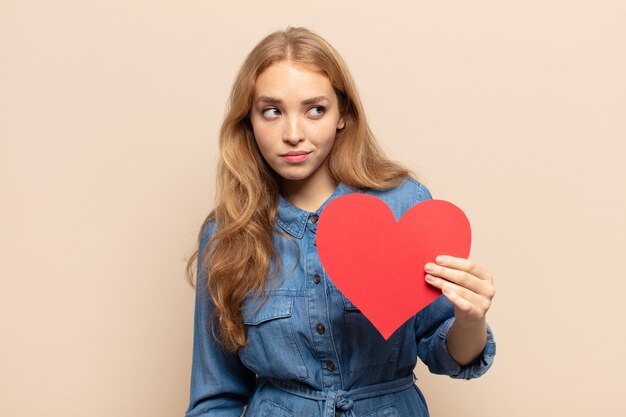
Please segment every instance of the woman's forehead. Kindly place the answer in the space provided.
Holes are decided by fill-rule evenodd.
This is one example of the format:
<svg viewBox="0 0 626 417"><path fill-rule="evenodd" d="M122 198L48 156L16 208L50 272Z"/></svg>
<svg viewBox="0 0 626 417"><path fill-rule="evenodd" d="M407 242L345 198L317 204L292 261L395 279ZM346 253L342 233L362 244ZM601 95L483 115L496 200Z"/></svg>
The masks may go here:
<svg viewBox="0 0 626 417"><path fill-rule="evenodd" d="M255 101L261 98L268 99L285 100L290 99L305 100L324 96L331 100L336 99L335 92L329 78L324 74L301 65L289 62L281 62L272 65L262 72L257 78L255 85Z"/></svg>

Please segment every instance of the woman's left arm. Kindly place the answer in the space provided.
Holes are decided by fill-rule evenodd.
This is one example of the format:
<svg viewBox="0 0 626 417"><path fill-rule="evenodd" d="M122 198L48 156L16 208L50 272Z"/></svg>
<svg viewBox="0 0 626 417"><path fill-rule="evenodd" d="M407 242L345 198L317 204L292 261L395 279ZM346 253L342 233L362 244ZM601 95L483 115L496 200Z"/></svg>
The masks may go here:
<svg viewBox="0 0 626 417"><path fill-rule="evenodd" d="M455 319L448 333L447 346L449 352L452 357L459 365L464 366L470 364L481 356L487 340L487 333L486 314L490 307L495 293L492 274L481 266L467 259L445 256L438 256L435 263L429 263L425 265L426 279L428 283L441 290L454 306Z"/></svg>

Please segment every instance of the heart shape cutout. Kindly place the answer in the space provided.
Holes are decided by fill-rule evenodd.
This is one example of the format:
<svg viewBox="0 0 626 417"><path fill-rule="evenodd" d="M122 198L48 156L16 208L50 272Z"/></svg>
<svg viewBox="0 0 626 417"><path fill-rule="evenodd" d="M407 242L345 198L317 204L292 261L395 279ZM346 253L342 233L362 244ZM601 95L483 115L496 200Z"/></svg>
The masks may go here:
<svg viewBox="0 0 626 417"><path fill-rule="evenodd" d="M469 221L461 209L449 202L441 200L427 200L413 206L397 222L392 211L382 199L364 194L349 194L332 200L325 207L318 222L316 242L321 262L333 283L365 316L386 340L406 321L441 295L440 291L425 282L424 264L434 262L436 257L442 254L466 258L470 254L471 232Z"/></svg>

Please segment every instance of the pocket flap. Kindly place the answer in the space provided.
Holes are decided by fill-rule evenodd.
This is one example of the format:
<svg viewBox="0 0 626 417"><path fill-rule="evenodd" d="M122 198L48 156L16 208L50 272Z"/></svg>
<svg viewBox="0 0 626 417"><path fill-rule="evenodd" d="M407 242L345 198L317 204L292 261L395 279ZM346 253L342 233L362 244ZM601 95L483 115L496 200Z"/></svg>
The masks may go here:
<svg viewBox="0 0 626 417"><path fill-rule="evenodd" d="M243 311L244 320L244 324L249 325L258 325L264 322L275 319L290 317L292 313L292 305L293 301L292 297L272 295L262 305L262 300L257 301L245 304Z"/></svg>

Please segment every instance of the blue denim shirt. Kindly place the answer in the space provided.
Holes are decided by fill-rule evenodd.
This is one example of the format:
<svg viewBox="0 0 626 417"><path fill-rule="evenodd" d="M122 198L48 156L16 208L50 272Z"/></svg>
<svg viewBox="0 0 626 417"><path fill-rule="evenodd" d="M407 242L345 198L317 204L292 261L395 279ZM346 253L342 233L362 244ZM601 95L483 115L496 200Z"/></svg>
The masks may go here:
<svg viewBox="0 0 626 417"><path fill-rule="evenodd" d="M488 340L481 357L470 366L460 367L449 354L446 344L448 332L453 321L453 306L443 295L409 320L386 341L350 301L338 291L322 266L315 244L316 219L330 200L349 193L364 192L386 201L398 220L412 205L432 197L429 191L417 181L409 178L393 189L359 191L340 183L332 196L314 213L301 210L280 197L276 226L288 236L274 233L274 244L281 263L280 273L267 300L260 309L252 298L243 304L244 322L247 330L248 346L234 353L225 352L212 336L210 325L211 302L206 286L206 276L199 274L197 283L190 401L186 417L232 417L244 415L249 417L338 416L428 416L425 400L414 383L413 372L418 356L432 372L467 379L479 377L491 366L495 353L495 344L492 333L488 328ZM201 233L200 250L209 242L214 226L209 223Z"/></svg>

